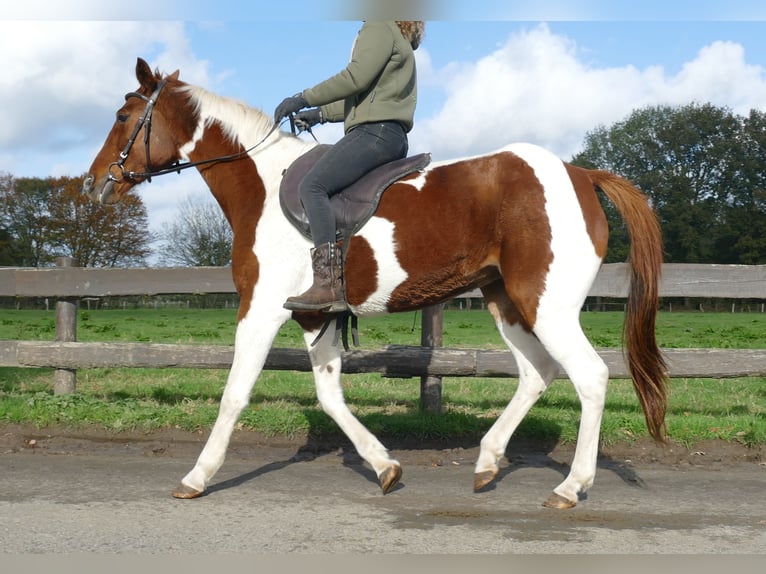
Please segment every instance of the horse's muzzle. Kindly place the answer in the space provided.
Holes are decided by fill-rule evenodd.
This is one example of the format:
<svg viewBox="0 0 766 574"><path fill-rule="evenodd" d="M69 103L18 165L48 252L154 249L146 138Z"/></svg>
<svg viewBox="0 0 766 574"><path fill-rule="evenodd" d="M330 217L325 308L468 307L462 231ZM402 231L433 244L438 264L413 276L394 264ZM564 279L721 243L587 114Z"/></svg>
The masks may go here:
<svg viewBox="0 0 766 574"><path fill-rule="evenodd" d="M92 199L94 199L93 194L93 190L95 178L92 174L88 174L83 181L82 188L82 192L89 196Z"/></svg>
<svg viewBox="0 0 766 574"><path fill-rule="evenodd" d="M108 203L112 203L111 199L115 182L108 178L104 178L103 185L97 185L95 177L91 174L89 174L83 179L82 191L94 202L104 205Z"/></svg>

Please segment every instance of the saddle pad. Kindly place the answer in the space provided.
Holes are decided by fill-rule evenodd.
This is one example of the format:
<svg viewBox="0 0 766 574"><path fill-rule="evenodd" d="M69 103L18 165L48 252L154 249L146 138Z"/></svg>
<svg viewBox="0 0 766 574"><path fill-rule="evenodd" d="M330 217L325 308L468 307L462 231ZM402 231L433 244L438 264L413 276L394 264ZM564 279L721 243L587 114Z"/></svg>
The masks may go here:
<svg viewBox="0 0 766 574"><path fill-rule="evenodd" d="M336 218L336 236L339 240L353 236L373 215L386 188L404 176L423 169L430 163L430 153L423 153L384 164L373 170L342 191L332 196L330 202ZM318 159L333 146L323 143L313 148L298 158L285 170L280 187L280 205L285 216L305 237L311 238L310 227L298 193L298 186L301 180Z"/></svg>

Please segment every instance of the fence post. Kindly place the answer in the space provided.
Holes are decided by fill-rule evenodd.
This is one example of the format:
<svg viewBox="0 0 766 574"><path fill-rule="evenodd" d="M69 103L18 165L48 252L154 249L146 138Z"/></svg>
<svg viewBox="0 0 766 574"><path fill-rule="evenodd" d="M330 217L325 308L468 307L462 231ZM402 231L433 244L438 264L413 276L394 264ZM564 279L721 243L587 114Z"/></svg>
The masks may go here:
<svg viewBox="0 0 766 574"><path fill-rule="evenodd" d="M55 330L57 342L67 342L76 341L76 333L78 298L74 297L67 297L58 299L56 305ZM57 368L54 374L54 395L73 394L76 390L76 370ZM55 266L64 268L71 267L78 267L78 261L71 257L57 257Z"/></svg>
<svg viewBox="0 0 766 574"><path fill-rule="evenodd" d="M443 306L439 304L423 308L422 313L421 346L429 348L439 347L443 346ZM421 410L435 414L441 412L442 392L442 378L437 376L421 376Z"/></svg>

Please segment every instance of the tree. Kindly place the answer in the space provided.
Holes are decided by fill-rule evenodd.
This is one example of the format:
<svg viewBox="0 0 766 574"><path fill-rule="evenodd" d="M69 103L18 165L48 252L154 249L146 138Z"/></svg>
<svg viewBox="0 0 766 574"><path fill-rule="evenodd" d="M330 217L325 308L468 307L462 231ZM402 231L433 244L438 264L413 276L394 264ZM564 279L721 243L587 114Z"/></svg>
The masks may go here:
<svg viewBox="0 0 766 574"><path fill-rule="evenodd" d="M15 245L15 264L19 266L38 267L48 265L54 260L54 256L47 250L47 233L50 228L49 205L51 196L50 188L43 180L26 178L17 179L10 176L4 178L0 190L0 219L11 240Z"/></svg>
<svg viewBox="0 0 766 574"><path fill-rule="evenodd" d="M161 250L159 256L160 263L167 266L230 266L233 237L231 228L219 206L211 201L197 199L189 195L179 206L179 211L175 220L169 224L161 235Z"/></svg>
<svg viewBox="0 0 766 574"><path fill-rule="evenodd" d="M21 248L16 239L7 228L8 222L3 216L3 210L0 210L0 266L16 266L21 258ZM0 199L5 197L4 190L10 188L13 184L13 179L11 175L6 173L0 172Z"/></svg>
<svg viewBox="0 0 766 574"><path fill-rule="evenodd" d="M752 109L749 116L743 120L743 138L744 154L733 158L734 171L731 183L731 203L722 222L722 239L717 257L720 262L736 261L743 264L766 264L766 169L766 113Z"/></svg>
<svg viewBox="0 0 766 574"><path fill-rule="evenodd" d="M16 266L21 258L21 253L20 248L14 237L10 234L8 230L4 228L0 228L0 266Z"/></svg>
<svg viewBox="0 0 766 574"><path fill-rule="evenodd" d="M134 194L126 194L119 203L103 206L92 202L82 191L82 178L62 178L52 182L58 198L51 205L51 230L49 239L52 251L58 256L66 255L76 258L81 266L96 267L120 267L145 265L147 256L151 253L150 244L154 237L149 233L147 211L140 197Z"/></svg>
<svg viewBox="0 0 766 574"><path fill-rule="evenodd" d="M9 247L3 251L4 259L15 265L37 267L49 265L59 256L74 256L80 265L92 267L140 265L150 253L149 244L153 240L148 231L146 210L139 196L128 195L118 205L102 206L92 203L81 191L83 178L14 178L6 175L0 178L0 228L5 230L7 238L4 244L0 236L0 249L5 243Z"/></svg>
<svg viewBox="0 0 766 574"><path fill-rule="evenodd" d="M659 216L665 242L666 260L670 262L729 263L755 262L753 246L744 255L745 245L763 245L763 227L751 230L747 240L737 249L737 234L742 232L741 213L756 216L758 197L762 196L763 176L758 166L763 164L765 147L755 143L756 124L764 121L762 116L753 119L748 134L748 122L727 109L709 105L690 104L682 107L656 106L634 111L627 119L608 128L600 127L586 135L584 150L571 161L577 165L611 170L630 179L648 195ZM604 203L612 234L607 261L624 261L628 251L627 236L622 222L612 206ZM735 206L739 206L740 215L736 215ZM760 261L766 256L761 249Z"/></svg>

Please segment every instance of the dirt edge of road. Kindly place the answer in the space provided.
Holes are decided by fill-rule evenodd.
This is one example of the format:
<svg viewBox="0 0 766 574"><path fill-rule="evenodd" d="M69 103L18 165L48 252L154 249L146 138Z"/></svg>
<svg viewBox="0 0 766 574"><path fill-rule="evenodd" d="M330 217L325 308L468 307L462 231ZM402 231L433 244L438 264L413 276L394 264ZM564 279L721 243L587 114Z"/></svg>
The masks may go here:
<svg viewBox="0 0 766 574"><path fill-rule="evenodd" d="M0 454L28 451L50 454L118 454L128 452L138 452L148 456L197 457L207 437L207 432L193 432L171 429L143 432L139 431L109 432L98 426L58 427L37 428L33 425L0 425ZM762 446L752 448L740 443L712 439L689 446L671 442L666 445L658 445L649 438L610 444L601 444L600 459L639 464L656 464L666 466L723 466L742 463L766 464L766 449ZM354 452L346 437L338 435L318 439L306 436L285 437L277 436L271 437L240 429L233 434L228 453L229 457L247 457L256 452L263 455L265 451L293 452L293 456L308 457L339 450ZM458 440L406 440L380 437L389 449L398 456L404 456L410 462L430 464L450 455L466 459L478 454L478 445ZM512 438L506 453L509 460L535 455L544 455L557 460L570 461L575 445Z"/></svg>

